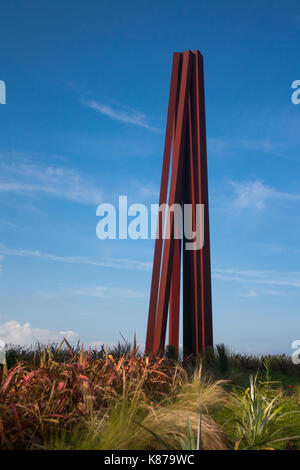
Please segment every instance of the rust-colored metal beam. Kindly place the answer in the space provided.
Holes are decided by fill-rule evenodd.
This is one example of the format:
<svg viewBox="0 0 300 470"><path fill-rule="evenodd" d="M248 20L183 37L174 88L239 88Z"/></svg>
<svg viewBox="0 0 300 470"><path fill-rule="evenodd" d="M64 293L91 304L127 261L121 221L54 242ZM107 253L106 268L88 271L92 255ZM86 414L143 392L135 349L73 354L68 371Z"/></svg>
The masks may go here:
<svg viewBox="0 0 300 470"><path fill-rule="evenodd" d="M175 203L179 201L182 191L182 173L183 161L182 157L184 150L186 138L187 104L191 74L191 66L192 60L190 51L183 52L183 59L180 88L176 128L172 153L172 169L169 196L169 207L172 207ZM153 352L158 353L162 353L164 349L170 291L170 286L173 263L174 239L172 236L174 229L174 213L170 212L170 229L171 237L164 240L164 247L157 309L157 315L154 336Z"/></svg>
<svg viewBox="0 0 300 470"><path fill-rule="evenodd" d="M179 81L179 75L181 68L182 56L178 53L174 53L173 58L171 81L168 110L164 151L162 172L160 192L159 205L165 204L167 199L168 184L170 164L171 154L172 140L174 132L174 119L176 111ZM151 288L148 321L146 342L145 349L146 354L149 354L153 352L153 344L156 318L156 314L161 262L161 258L163 242L164 224L159 215L155 245Z"/></svg>
<svg viewBox="0 0 300 470"><path fill-rule="evenodd" d="M202 301L201 311L202 311L201 331L202 337L202 350L209 346L213 345L212 305L211 282L210 240L209 225L209 211L208 188L207 155L206 132L205 106L204 83L204 74L203 57L198 50L193 52L196 58L196 95L197 123L196 128L198 145L199 187L201 196L200 203L204 205L204 244L203 248L200 252L201 291Z"/></svg>
<svg viewBox="0 0 300 470"><path fill-rule="evenodd" d="M178 353L179 347L179 325L180 303L180 288L181 266L181 239L174 239L174 252L173 269L171 283L170 301L169 312L169 345L173 347L175 352Z"/></svg>
<svg viewBox="0 0 300 470"><path fill-rule="evenodd" d="M169 311L169 342L178 352L179 342L180 282L181 274L181 252L183 271L183 349L184 357L198 354L213 345L212 326L211 277L210 257L207 167L204 88L203 58L199 51L186 51L182 53L174 53L171 81L161 184L159 204L165 204L167 200L170 165L171 171L168 204L169 210L163 219L159 218L155 246L145 354L162 354L164 350L168 315ZM187 250L185 244L184 229L184 211L180 222L183 240L177 239L174 230L174 214L172 210L174 204L190 204L192 208L193 231L195 230L197 213L200 204L204 204L204 247L197 250ZM164 239L163 235L167 221L170 225L170 237Z"/></svg>

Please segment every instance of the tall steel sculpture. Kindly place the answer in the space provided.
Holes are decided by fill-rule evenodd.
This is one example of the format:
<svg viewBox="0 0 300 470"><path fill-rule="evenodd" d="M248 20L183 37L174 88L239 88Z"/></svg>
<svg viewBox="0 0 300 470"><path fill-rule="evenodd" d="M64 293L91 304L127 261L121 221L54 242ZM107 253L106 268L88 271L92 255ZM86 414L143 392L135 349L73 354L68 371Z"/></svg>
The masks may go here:
<svg viewBox="0 0 300 470"><path fill-rule="evenodd" d="M185 247L184 239L174 238L174 214L169 212L169 218L171 237L165 239L163 235L166 221L159 214L158 223L158 230L155 247L151 288L146 343L145 350L147 354L162 354L165 347L168 313L169 311L169 344L178 351L179 337L180 288L181 276L181 261L183 270L183 354L185 358L205 351L206 348L213 345L212 318L211 281L208 198L206 138L203 59L199 51L186 51L182 53L174 53L171 80L159 203L160 207L168 201L169 208L176 204L192 204L193 220L195 220L197 204L204 204L204 244L202 249L189 251ZM182 220L182 233L184 233L184 216ZM171 167L170 182L168 175Z"/></svg>

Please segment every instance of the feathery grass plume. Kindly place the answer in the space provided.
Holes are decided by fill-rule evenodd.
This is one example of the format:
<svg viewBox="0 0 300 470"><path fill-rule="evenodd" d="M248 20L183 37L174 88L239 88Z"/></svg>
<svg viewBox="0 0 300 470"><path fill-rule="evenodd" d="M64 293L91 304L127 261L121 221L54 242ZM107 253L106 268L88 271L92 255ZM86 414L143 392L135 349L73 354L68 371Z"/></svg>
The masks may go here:
<svg viewBox="0 0 300 470"><path fill-rule="evenodd" d="M142 423L146 431L152 432L148 439L148 445L152 449L165 449L167 444L169 449L181 449L182 441L186 439L187 431L186 424L189 419L191 431L196 437L199 424L199 413L189 411L184 409L159 406L153 410L151 415L146 419ZM202 428L201 432L202 438L202 448L206 450L226 450L224 434L220 426L214 420L210 415L202 415ZM166 445L161 444L162 440ZM157 437L161 438L158 441Z"/></svg>
<svg viewBox="0 0 300 470"><path fill-rule="evenodd" d="M226 402L227 394L224 389L223 385L229 381L223 380L214 380L214 379L211 373L203 371L203 364L201 362L191 375L185 369L178 367L177 372L172 385L172 389L174 396L174 402L176 406L196 412L199 410L200 402L200 394L201 396L201 408L204 413L207 413L218 406L222 405Z"/></svg>
<svg viewBox="0 0 300 470"><path fill-rule="evenodd" d="M143 422L143 426L152 432L152 436L150 436L150 445L156 448L162 448L153 435L157 434L162 442L162 440L172 449L181 449L182 440L186 440L186 424L189 420L191 431L196 437L199 431L199 415L201 412L201 442L203 449L226 449L225 437L221 427L217 424L209 413L216 407L225 404L227 395L222 386L225 381L214 381L211 376L203 373L202 363L193 374L189 375L182 367L178 366L174 372L174 376L170 393L158 406L154 406L148 416Z"/></svg>

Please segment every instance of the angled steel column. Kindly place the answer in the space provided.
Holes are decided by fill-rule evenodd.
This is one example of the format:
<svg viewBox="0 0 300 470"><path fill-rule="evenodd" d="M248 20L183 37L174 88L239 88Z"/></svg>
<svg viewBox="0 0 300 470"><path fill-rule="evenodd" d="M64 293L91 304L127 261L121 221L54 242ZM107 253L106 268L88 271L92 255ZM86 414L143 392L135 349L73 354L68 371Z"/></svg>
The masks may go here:
<svg viewBox="0 0 300 470"><path fill-rule="evenodd" d="M179 75L181 67L182 58L180 53L174 53L171 80L170 92L166 131L164 152L159 203L159 205L165 204L167 199L168 183L170 165L172 141L174 133L174 121L177 105L177 100L179 81ZM161 219L159 214L155 247L151 288L149 309L147 333L145 351L148 355L153 352L153 345L156 319L157 303L161 264L161 258L163 243L164 223Z"/></svg>
<svg viewBox="0 0 300 470"><path fill-rule="evenodd" d="M212 328L211 278L210 257L207 169L203 59L199 51L186 51L182 54L174 52L167 123L159 205L165 204L167 200L170 165L171 171L168 205L169 211L163 218L159 216L155 248L145 353L150 354L162 354L165 346L168 313L169 311L169 343L178 351L179 341L180 281L181 271L181 250L183 269L183 347L184 357L198 354L213 345ZM191 204L193 219L193 230L195 230L197 213L197 204L204 204L204 245L202 249L189 251L185 249L184 226L184 216L180 222L183 240L178 240L174 235L174 214L172 210L173 204ZM170 238L162 239L166 223L170 223Z"/></svg>

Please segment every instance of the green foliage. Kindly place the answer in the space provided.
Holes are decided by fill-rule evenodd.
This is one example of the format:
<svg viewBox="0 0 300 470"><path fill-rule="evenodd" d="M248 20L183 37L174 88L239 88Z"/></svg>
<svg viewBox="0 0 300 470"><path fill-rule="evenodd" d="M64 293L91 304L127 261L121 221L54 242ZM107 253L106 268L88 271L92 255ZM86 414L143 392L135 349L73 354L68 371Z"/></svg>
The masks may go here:
<svg viewBox="0 0 300 470"><path fill-rule="evenodd" d="M174 360L178 360L178 353L176 349L173 345L167 345L165 352L165 356L167 359Z"/></svg>
<svg viewBox="0 0 300 470"><path fill-rule="evenodd" d="M230 359L232 367L241 371L250 371L254 372L260 370L265 370L265 364L267 364L269 369L273 372L279 372L283 374L294 375L300 376L300 371L298 366L294 364L289 356L285 354L277 355L266 355L258 356L250 355L232 354Z"/></svg>
<svg viewBox="0 0 300 470"><path fill-rule="evenodd" d="M197 447L195 439L189 417L187 420L187 435L186 439L180 439L181 445L181 449L184 450L197 450Z"/></svg>
<svg viewBox="0 0 300 470"><path fill-rule="evenodd" d="M229 410L229 420L227 424L227 431L232 437L235 442L236 448L245 449L259 449L271 446L276 448L286 441L296 440L300 441L298 411L290 409L290 402L282 392L278 392L271 381L259 382L257 373L255 376L250 375L250 381L249 386L245 389L234 390L230 395Z"/></svg>
<svg viewBox="0 0 300 470"><path fill-rule="evenodd" d="M228 371L229 367L229 354L228 350L224 344L216 345L216 349L217 353L216 355L217 359L218 369L219 370L221 374L225 374Z"/></svg>

